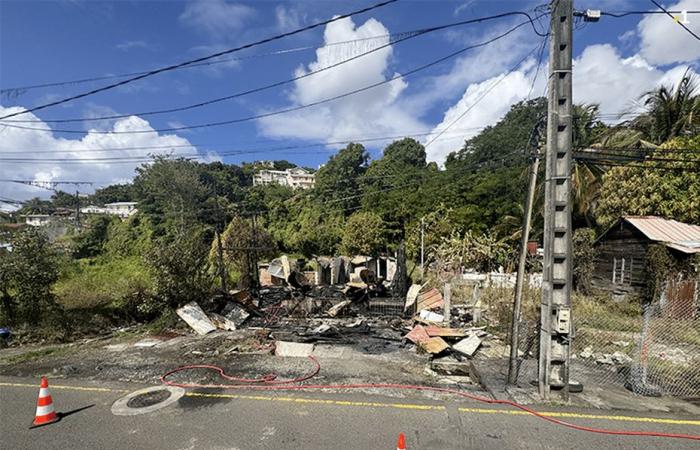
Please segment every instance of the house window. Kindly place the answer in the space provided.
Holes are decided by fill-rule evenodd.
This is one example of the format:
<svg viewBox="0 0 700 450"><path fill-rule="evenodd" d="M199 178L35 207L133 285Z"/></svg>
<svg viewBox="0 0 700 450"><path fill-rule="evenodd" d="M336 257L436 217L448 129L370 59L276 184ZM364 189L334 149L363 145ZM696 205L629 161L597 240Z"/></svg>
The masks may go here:
<svg viewBox="0 0 700 450"><path fill-rule="evenodd" d="M613 258L612 277L612 283L616 285L631 285L631 277L633 268L634 260L633 258Z"/></svg>

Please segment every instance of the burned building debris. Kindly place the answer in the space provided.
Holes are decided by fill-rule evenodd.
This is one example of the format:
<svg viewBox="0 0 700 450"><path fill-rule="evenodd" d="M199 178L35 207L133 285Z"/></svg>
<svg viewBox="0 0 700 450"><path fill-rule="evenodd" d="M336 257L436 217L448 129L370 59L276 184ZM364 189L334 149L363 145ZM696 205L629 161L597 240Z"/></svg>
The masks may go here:
<svg viewBox="0 0 700 450"><path fill-rule="evenodd" d="M456 374L463 376L469 373L469 359L477 354L487 336L483 327L476 326L479 319L478 311L472 310L464 300L452 302L449 286L442 291L436 287L411 283L403 251L400 247L396 256L355 256L317 257L311 260L297 259L284 255L267 262L258 264L260 290L232 290L213 302L201 302L203 309L195 303L187 304L180 316L201 334L215 330L240 330L246 328L257 331L266 343L260 343L260 347L279 354L298 353L308 354L312 345L321 344L358 346L370 353L406 348L425 355L431 364L425 369L444 375Z"/></svg>

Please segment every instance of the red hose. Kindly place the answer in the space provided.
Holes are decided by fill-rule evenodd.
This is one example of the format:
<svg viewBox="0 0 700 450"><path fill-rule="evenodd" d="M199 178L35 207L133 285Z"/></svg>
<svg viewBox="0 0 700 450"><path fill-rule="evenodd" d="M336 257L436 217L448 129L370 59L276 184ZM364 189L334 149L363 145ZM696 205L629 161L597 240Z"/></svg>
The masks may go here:
<svg viewBox="0 0 700 450"><path fill-rule="evenodd" d="M161 381L166 385L184 388L214 388L260 390L312 390L335 389L396 389L447 393L489 404L507 405L521 410L546 421L572 429L600 434L611 435L655 437L672 438L700 441L700 435L692 435L657 432L637 431L613 430L582 426L547 416L523 405L509 400L499 400L475 395L454 389L426 386L383 383L321 385L302 385L290 386L288 385L308 380L318 374L320 370L320 363L312 356L308 356L309 360L315 364L314 369L304 376L288 380L278 381L276 374L269 374L257 379L236 378L225 374L224 370L218 366L208 365L192 365L179 367L168 372L161 377ZM175 373L193 369L205 369L217 371L223 379L246 384L212 384L178 383L166 379Z"/></svg>

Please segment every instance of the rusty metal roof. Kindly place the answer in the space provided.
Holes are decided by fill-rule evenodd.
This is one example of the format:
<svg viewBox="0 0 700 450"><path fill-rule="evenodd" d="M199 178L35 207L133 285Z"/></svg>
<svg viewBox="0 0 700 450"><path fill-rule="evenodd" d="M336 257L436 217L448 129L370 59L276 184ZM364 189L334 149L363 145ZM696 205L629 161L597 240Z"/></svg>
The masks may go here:
<svg viewBox="0 0 700 450"><path fill-rule="evenodd" d="M700 253L700 226L688 224L655 216L626 216L622 218L632 225L645 235L648 239L663 243L667 246L676 250L686 253Z"/></svg>

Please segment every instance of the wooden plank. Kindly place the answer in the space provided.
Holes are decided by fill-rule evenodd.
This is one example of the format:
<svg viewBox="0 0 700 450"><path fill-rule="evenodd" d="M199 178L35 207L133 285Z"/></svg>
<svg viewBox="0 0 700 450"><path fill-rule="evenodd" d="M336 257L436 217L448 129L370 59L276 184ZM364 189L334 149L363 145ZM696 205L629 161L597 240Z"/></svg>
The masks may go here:
<svg viewBox="0 0 700 450"><path fill-rule="evenodd" d="M442 308L444 306L444 302L441 293L435 288L433 288L428 291L419 295L418 298L417 310Z"/></svg>
<svg viewBox="0 0 700 450"><path fill-rule="evenodd" d="M463 337L468 334L466 330L455 328L444 328L436 326L429 326L424 329L430 337L437 337L435 336L444 337Z"/></svg>
<svg viewBox="0 0 700 450"><path fill-rule="evenodd" d="M425 351L432 354L438 354L450 347L442 338L438 337L433 337L419 343L419 346Z"/></svg>

